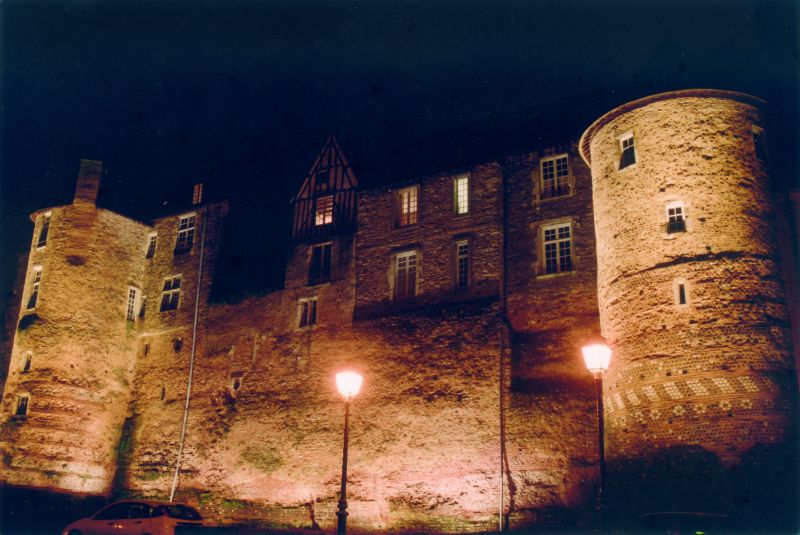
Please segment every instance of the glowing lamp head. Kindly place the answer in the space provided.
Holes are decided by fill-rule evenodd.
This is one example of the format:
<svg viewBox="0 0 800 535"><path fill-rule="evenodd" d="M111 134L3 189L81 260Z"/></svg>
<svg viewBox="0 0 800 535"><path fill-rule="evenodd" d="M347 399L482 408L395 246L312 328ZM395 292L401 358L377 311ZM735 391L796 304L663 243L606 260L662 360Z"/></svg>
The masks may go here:
<svg viewBox="0 0 800 535"><path fill-rule="evenodd" d="M351 372L340 372L336 374L336 382L339 393L344 397L345 401L349 401L356 396L359 392L362 384L363 378L359 373L349 371Z"/></svg>
<svg viewBox="0 0 800 535"><path fill-rule="evenodd" d="M608 370L611 358L611 350L603 339L599 339L595 338L582 347L582 351L585 364L588 370L595 375L599 375Z"/></svg>

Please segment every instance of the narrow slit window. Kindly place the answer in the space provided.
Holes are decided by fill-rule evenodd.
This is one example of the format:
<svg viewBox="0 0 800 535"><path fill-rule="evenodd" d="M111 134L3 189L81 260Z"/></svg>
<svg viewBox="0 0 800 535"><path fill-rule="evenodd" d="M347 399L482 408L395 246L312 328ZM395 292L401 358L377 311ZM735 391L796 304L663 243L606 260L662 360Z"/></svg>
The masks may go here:
<svg viewBox="0 0 800 535"><path fill-rule="evenodd" d="M300 299L298 303L299 323L299 327L306 327L316 325L317 321L317 298Z"/></svg>
<svg viewBox="0 0 800 535"><path fill-rule="evenodd" d="M469 203L469 176L463 176L454 179L454 200L455 214L460 215L467 214L470 208Z"/></svg>
<svg viewBox="0 0 800 535"><path fill-rule="evenodd" d="M460 240L455 243L456 249L456 288L465 288L469 286L470 278L470 244L469 240Z"/></svg>
<svg viewBox="0 0 800 535"><path fill-rule="evenodd" d="M44 215L44 219L42 225L37 242L37 248L41 248L45 247L48 238L50 222L51 218L51 214L48 213Z"/></svg>
<svg viewBox="0 0 800 535"><path fill-rule="evenodd" d="M395 258L395 283L394 294L395 298L403 298L413 296L417 294L417 251L407 251L409 252L398 253Z"/></svg>
<svg viewBox="0 0 800 535"><path fill-rule="evenodd" d="M36 307L38 301L38 297L42 276L42 270L41 266L35 266L33 270L30 293L26 308L30 311Z"/></svg>
<svg viewBox="0 0 800 535"><path fill-rule="evenodd" d="M22 372L25 373L30 371L32 366L32 353L28 351L25 355L24 363L23 365Z"/></svg>
<svg viewBox="0 0 800 535"><path fill-rule="evenodd" d="M688 281L682 277L674 280L673 286L674 300L675 304L679 307L686 307L690 305L690 286Z"/></svg>
<svg viewBox="0 0 800 535"><path fill-rule="evenodd" d="M166 388L163 386L162 385L160 392L160 400L165 400L166 396Z"/></svg>

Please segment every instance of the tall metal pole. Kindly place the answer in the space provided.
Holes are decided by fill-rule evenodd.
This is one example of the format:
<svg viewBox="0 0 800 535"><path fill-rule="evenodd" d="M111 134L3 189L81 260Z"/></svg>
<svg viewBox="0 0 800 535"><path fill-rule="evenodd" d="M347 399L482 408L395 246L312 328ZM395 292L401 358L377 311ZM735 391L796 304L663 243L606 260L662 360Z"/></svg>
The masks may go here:
<svg viewBox="0 0 800 535"><path fill-rule="evenodd" d="M345 404L344 442L343 447L342 474L341 479L340 498L338 504L338 510L336 514L338 519L337 528L337 535L346 535L346 522L348 514L347 510L346 491L347 470L349 418L349 411L350 401L346 399Z"/></svg>
<svg viewBox="0 0 800 535"><path fill-rule="evenodd" d="M598 529L602 532L604 528L603 515L603 495L605 475L604 431L604 416L603 397L602 374L600 371L595 374L595 385L597 405L599 456L599 487L596 500L596 508Z"/></svg>

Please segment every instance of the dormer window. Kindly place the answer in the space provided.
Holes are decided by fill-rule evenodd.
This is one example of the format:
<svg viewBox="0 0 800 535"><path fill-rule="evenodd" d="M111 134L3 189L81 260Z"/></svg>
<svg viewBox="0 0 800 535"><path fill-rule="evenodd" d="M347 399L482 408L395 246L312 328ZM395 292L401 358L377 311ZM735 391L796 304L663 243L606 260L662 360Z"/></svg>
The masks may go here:
<svg viewBox="0 0 800 535"><path fill-rule="evenodd" d="M329 195L325 196L319 197L316 200L315 215L315 225L320 226L333 223L333 209L334 199L333 195Z"/></svg>
<svg viewBox="0 0 800 535"><path fill-rule="evenodd" d="M635 164L637 160L634 137L633 132L628 132L618 137L619 151L620 154L619 169L620 170Z"/></svg>

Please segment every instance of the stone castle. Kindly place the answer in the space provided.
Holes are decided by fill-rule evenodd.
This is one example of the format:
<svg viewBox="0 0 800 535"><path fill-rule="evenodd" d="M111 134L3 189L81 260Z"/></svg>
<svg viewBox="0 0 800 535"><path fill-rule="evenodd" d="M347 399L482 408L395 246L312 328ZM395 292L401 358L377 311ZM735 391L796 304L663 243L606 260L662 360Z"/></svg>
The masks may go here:
<svg viewBox="0 0 800 535"><path fill-rule="evenodd" d="M685 90L650 96L621 106L600 117L573 145L537 147L529 152L387 187L362 190L339 144L329 139L294 199L293 245L282 290L230 304L209 302L226 202L203 203L198 187L193 208L146 224L96 206L101 162L82 160L73 204L38 210L2 405L0 447L4 485L89 495L130 495L166 498L177 482L177 499L189 501L219 520L256 522L275 527L334 527L340 473L343 405L334 385L335 372L352 367L364 374L364 388L352 405L348 487L349 525L367 531L448 532L591 523L598 476L598 441L593 384L579 353L584 340L599 329L614 351L604 382L608 508L626 511L676 507L767 512L776 524L791 522L793 482L776 498L769 492L794 478L797 402L790 326L769 199L764 102L750 95L718 90Z"/></svg>

